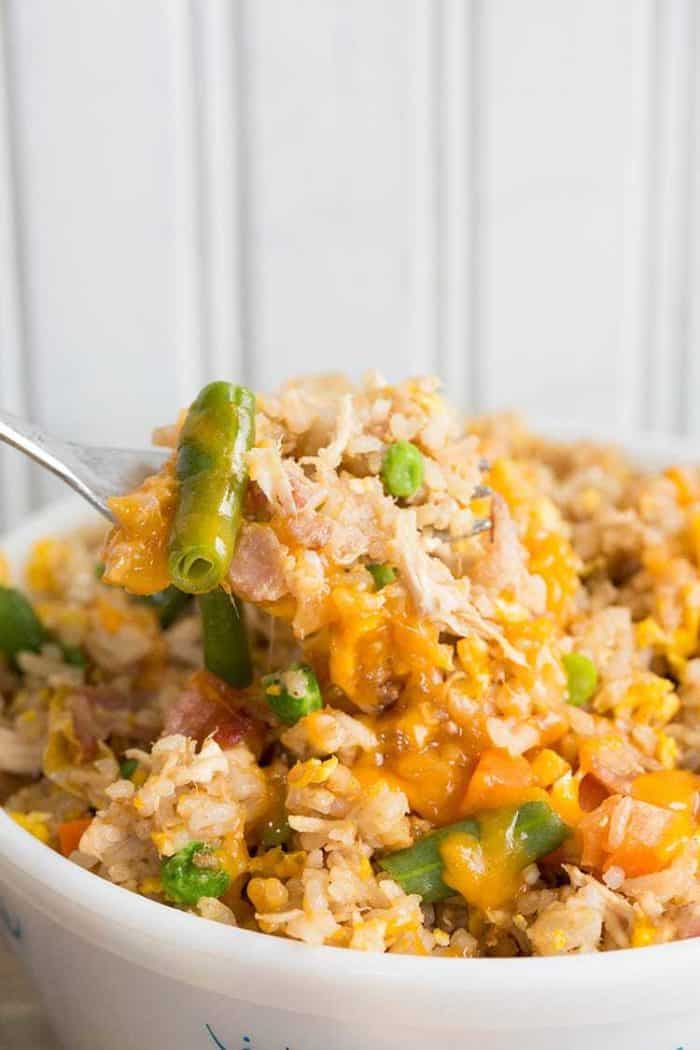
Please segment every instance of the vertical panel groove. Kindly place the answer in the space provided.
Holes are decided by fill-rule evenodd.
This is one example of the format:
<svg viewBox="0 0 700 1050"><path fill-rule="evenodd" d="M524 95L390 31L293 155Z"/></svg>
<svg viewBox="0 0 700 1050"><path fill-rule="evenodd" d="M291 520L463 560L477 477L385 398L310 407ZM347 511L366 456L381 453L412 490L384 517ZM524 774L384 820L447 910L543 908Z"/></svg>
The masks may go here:
<svg viewBox="0 0 700 1050"><path fill-rule="evenodd" d="M437 269L438 203L436 195L439 162L437 76L439 61L438 19L439 7L428 0L414 0L415 58L413 67L414 112L415 118L413 260L413 369L421 362L427 361L432 371L440 371L439 338L439 304L440 291Z"/></svg>
<svg viewBox="0 0 700 1050"><path fill-rule="evenodd" d="M684 206L685 220L683 267L684 283L683 289L685 305L683 339L680 357L679 419L682 432L687 434L700 432L700 421L697 410L697 402L700 391L700 330L697 325L700 318L700 288L698 266L700 255L698 251L699 219L700 165L700 87L699 50L700 18L697 3L691 3L689 12L688 37L689 58L688 101L684 134L686 143L684 180L685 196Z"/></svg>
<svg viewBox="0 0 700 1050"><path fill-rule="evenodd" d="M209 341L206 358L207 370L211 376L243 378L243 354L241 322L240 238L241 234L239 173L240 127L237 93L239 83L236 66L238 55L234 6L227 0L209 0L195 10L201 18L201 62L199 67L202 89L200 94L202 131L204 195L206 208L204 237L207 281L205 293Z"/></svg>
<svg viewBox="0 0 700 1050"><path fill-rule="evenodd" d="M634 69L636 76L627 104L628 108L623 140L621 265L622 269L619 351L616 385L618 393L618 425L628 431L637 430L643 425L646 394L644 386L645 375L649 370L645 366L645 344L649 327L646 311L649 297L649 275L655 253L653 224L650 219L650 211L654 198L655 176L650 160L653 147L657 88L654 73L656 48L655 0L639 5L638 15L640 34Z"/></svg>
<svg viewBox="0 0 700 1050"><path fill-rule="evenodd" d="M237 145L235 161L235 200L237 236L238 318L240 357L243 380L257 390L260 386L260 370L256 364L253 302L254 292L251 261L253 253L251 211L252 178L250 168L252 155L251 132L249 121L250 102L246 44L248 29L245 0L237 0L234 6L233 31L233 91L236 102L235 115L237 122L236 139Z"/></svg>
<svg viewBox="0 0 700 1050"><path fill-rule="evenodd" d="M174 169L176 225L175 254L175 295L174 312L176 320L175 361L179 397L182 404L187 404L201 385L205 374L206 336L204 302L205 268L203 248L204 212L203 184L200 162L198 87L196 72L194 27L194 11L191 0L170 0L167 9L170 19L174 105Z"/></svg>
<svg viewBox="0 0 700 1050"><path fill-rule="evenodd" d="M688 323L691 178L694 69L694 23L696 8L694 0L656 0L654 32L655 47L651 105L652 113L651 147L649 153L650 198L648 280L648 332L645 358L644 411L643 422L653 430L680 430L684 429Z"/></svg>
<svg viewBox="0 0 700 1050"><path fill-rule="evenodd" d="M16 212L17 202L14 157L13 124L11 115L9 43L5 7L0 5L0 406L26 415L28 408L28 383L21 275ZM28 462L12 449L0 448L0 525L6 528L19 521L30 508L30 476Z"/></svg>
<svg viewBox="0 0 700 1050"><path fill-rule="evenodd" d="M438 235L440 304L440 370L453 397L472 410L480 404L479 373L475 350L475 286L476 211L474 204L476 189L475 59L476 55L475 32L476 5L473 0L444 0L441 8L440 43L440 131L439 231Z"/></svg>
<svg viewBox="0 0 700 1050"><path fill-rule="evenodd" d="M479 325L479 306L484 275L480 214L484 185L482 165L484 155L483 94L482 88L483 80L482 67L485 51L482 40L483 17L481 0L470 0L470 22L467 28L468 45L467 58L470 72L468 84L469 147L468 188L469 196L468 229L468 269L466 285L463 293L469 304L469 323L467 336L468 346L470 399L468 403L472 411L483 411L486 403L484 379L486 372L482 361L483 348Z"/></svg>

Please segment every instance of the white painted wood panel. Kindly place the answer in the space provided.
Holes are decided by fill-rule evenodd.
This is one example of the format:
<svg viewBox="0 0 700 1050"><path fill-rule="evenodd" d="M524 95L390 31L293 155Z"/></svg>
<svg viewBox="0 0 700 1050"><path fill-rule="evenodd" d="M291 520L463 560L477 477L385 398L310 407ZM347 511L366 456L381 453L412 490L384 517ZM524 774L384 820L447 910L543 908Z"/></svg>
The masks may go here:
<svg viewBox="0 0 700 1050"><path fill-rule="evenodd" d="M8 48L4 11L0 9L0 407L19 414L28 411L26 373L24 366L24 324L20 286L20 264L16 217L16 186L12 140L11 112L9 104L6 59ZM13 451L0 447L0 528L5 528L22 517L30 507L30 477L28 464Z"/></svg>
<svg viewBox="0 0 700 1050"><path fill-rule="evenodd" d="M307 0L290 4L282 0L250 1L243 8L245 134L247 145L245 208L249 327L247 335L256 375L266 387L291 371L345 367L356 374L369 367L385 368L394 375L427 367L429 348L417 347L413 335L416 290L413 257L416 200L414 166L416 162L414 77L417 41L416 5L400 0L356 0L352 4ZM420 192L420 207L425 207L426 193Z"/></svg>
<svg viewBox="0 0 700 1050"><path fill-rule="evenodd" d="M532 414L542 410L592 423L634 418L639 400L640 367L630 368L630 358L639 359L638 335L625 314L643 308L641 273L644 262L645 185L648 144L647 132L651 5L641 0L589 0L584 5L576 0L491 0L481 6L480 33L478 210L480 230L478 332L486 406L514 405Z"/></svg>
<svg viewBox="0 0 700 1050"><path fill-rule="evenodd" d="M689 328L689 271L693 231L690 219L693 172L693 146L694 80L696 73L696 21L698 6L695 0L668 0L656 5L654 27L654 66L651 92L652 144L649 161L653 192L650 204L650 241L648 283L648 316L644 420L657 430L686 429L685 395Z"/></svg>
<svg viewBox="0 0 700 1050"><path fill-rule="evenodd" d="M176 126L173 97L173 46L165 11L168 1L78 0L10 0L6 7L11 53L9 76L16 154L18 222L23 264L21 275L26 308L25 351L33 415L64 434L105 442L145 441L153 420L170 417L182 396L175 374L182 363L177 353L176 263L185 220L177 211Z"/></svg>

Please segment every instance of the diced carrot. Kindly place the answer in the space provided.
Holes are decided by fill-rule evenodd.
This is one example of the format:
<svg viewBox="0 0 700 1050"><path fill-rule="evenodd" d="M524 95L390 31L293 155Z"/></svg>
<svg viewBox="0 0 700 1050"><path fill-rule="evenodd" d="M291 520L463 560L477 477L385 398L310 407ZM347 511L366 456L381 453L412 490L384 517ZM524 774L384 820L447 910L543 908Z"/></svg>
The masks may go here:
<svg viewBox="0 0 700 1050"><path fill-rule="evenodd" d="M91 823L92 818L83 818L64 822L59 825L58 830L58 837L60 852L67 857L77 849L83 834Z"/></svg>
<svg viewBox="0 0 700 1050"><path fill-rule="evenodd" d="M524 795L534 784L532 769L527 760L521 756L514 756L504 749L490 748L483 752L469 782L460 811L465 814L481 809L489 809L513 804L522 801Z"/></svg>

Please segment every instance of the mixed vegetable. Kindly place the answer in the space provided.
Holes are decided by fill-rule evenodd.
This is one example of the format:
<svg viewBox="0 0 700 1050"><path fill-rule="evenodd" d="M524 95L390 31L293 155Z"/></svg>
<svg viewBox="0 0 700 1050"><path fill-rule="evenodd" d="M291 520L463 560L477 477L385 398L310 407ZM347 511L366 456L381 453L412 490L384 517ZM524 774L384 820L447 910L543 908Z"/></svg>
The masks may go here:
<svg viewBox="0 0 700 1050"><path fill-rule="evenodd" d="M204 388L191 406L181 431L177 452L176 477L178 484L177 505L170 538L168 566L172 583L181 590L193 594L201 594L212 590L222 583L230 566L240 526L248 475L245 454L251 448L254 438L255 398L248 389L225 382L214 382Z"/></svg>
<svg viewBox="0 0 700 1050"><path fill-rule="evenodd" d="M541 801L529 801L518 807L505 807L480 813L426 835L410 847L386 856L378 862L407 892L419 894L425 903L434 903L465 889L465 870L471 884L464 893L465 899L480 903L485 891L491 906L497 906L511 895L513 878L516 892L521 873L526 866L557 849L570 832L564 823L548 805ZM461 844L467 864L455 880L451 875L450 852ZM505 871L511 878L504 878Z"/></svg>
<svg viewBox="0 0 700 1050"><path fill-rule="evenodd" d="M195 904L203 897L217 898L222 896L230 886L231 879L227 872L223 870L213 856L211 848L202 842L193 841L163 862L161 869L161 880L165 896L174 903L186 906Z"/></svg>

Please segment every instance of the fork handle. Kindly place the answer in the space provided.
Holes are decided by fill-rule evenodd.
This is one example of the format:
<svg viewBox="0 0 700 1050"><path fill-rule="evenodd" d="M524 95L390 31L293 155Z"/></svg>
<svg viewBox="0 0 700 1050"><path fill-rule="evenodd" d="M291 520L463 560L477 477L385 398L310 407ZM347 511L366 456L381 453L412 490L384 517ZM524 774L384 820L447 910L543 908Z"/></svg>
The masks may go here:
<svg viewBox="0 0 700 1050"><path fill-rule="evenodd" d="M64 441L49 434L32 422L3 410L0 413L0 440L22 452L60 478L84 498L105 517L113 523L114 519L107 502L109 498L133 489L149 474L158 471L170 453L162 449L133 450L97 447Z"/></svg>

